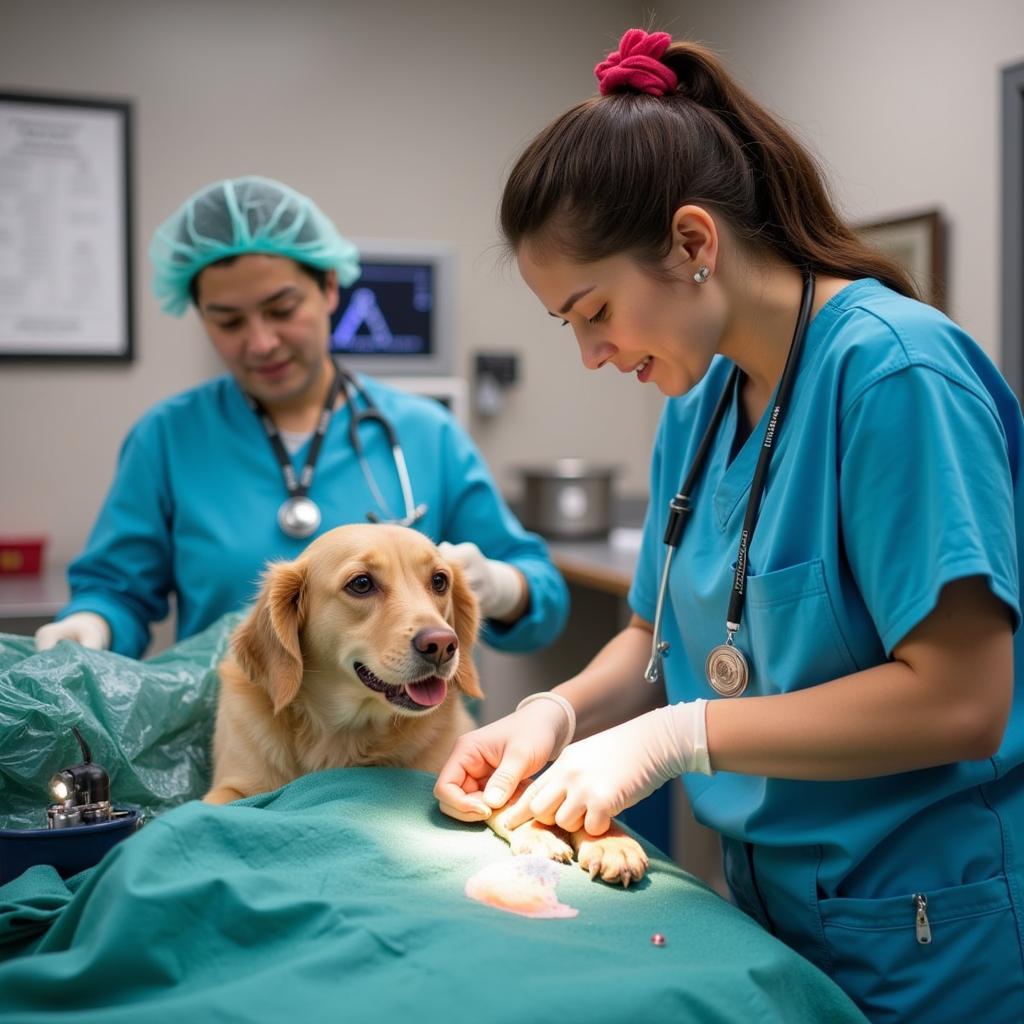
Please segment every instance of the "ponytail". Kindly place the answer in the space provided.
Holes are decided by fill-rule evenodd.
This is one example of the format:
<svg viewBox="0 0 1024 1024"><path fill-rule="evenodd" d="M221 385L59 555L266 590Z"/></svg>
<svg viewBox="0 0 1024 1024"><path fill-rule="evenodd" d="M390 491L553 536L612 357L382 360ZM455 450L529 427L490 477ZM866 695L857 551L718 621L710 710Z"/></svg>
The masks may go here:
<svg viewBox="0 0 1024 1024"><path fill-rule="evenodd" d="M677 42L667 46L659 60L679 82L665 93L618 91L581 102L546 128L524 151L508 179L501 202L500 222L507 246L514 251L525 238L540 241L583 263L627 252L654 268L670 252L672 216L679 207L695 203L723 216L737 235L756 249L766 249L798 269L845 278L873 277L904 295L918 297L913 281L898 263L865 244L839 216L818 165L798 140L736 82L710 50L695 43Z"/></svg>

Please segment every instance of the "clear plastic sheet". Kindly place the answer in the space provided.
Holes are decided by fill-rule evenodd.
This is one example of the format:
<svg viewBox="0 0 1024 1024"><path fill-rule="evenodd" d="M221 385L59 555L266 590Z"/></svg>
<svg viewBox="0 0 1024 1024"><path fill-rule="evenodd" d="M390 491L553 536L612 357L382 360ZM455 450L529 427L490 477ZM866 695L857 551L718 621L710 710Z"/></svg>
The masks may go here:
<svg viewBox="0 0 1024 1024"><path fill-rule="evenodd" d="M109 771L113 804L139 806L148 818L205 793L210 777L210 750L217 696L217 666L226 651L229 635L242 616L239 612L220 619L207 630L147 660L137 660L105 651L93 651L65 641L48 651L36 652L32 638L0 633L0 828L44 828L45 808L50 801L48 783L54 772L83 759L70 727L77 726L91 747L93 760Z"/></svg>

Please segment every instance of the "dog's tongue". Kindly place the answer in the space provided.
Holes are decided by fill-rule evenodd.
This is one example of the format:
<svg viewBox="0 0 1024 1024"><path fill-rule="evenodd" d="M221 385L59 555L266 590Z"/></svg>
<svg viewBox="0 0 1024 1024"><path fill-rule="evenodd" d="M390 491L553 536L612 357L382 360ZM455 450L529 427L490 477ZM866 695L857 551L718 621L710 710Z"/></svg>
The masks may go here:
<svg viewBox="0 0 1024 1024"><path fill-rule="evenodd" d="M432 677L415 683L406 684L405 689L408 696L416 703L425 707L437 705L444 700L446 693L446 681L438 677Z"/></svg>

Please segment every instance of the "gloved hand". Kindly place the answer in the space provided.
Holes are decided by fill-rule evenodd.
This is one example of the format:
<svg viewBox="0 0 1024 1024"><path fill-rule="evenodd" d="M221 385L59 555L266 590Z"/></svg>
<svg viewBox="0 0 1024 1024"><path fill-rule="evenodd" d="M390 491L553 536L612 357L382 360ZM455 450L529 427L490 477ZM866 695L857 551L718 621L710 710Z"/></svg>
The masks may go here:
<svg viewBox="0 0 1024 1024"><path fill-rule="evenodd" d="M503 807L520 782L544 766L570 742L575 728L575 714L569 702L557 695L546 692L525 698L513 713L461 737L456 743L446 763L439 773L434 792L444 813L459 820L478 821L488 818L494 809Z"/></svg>
<svg viewBox="0 0 1024 1024"><path fill-rule="evenodd" d="M660 708L568 746L553 765L527 788L509 812L505 823L511 829L531 818L572 831L582 828L592 835L602 835L610 826L612 817L649 795L666 782L687 772L712 773L707 748L704 699Z"/></svg>
<svg viewBox="0 0 1024 1024"><path fill-rule="evenodd" d="M98 614L90 612L77 612L61 620L42 625L35 633L35 642L37 650L42 651L52 648L60 641L67 639L78 643L85 648L104 650L109 648L111 639L111 629L106 620Z"/></svg>
<svg viewBox="0 0 1024 1024"><path fill-rule="evenodd" d="M520 603L524 596L525 580L521 573L511 565L497 560L488 559L474 542L465 542L454 545L447 541L438 545L443 557L458 563L464 571L470 587L478 599L481 615L486 618L502 619L508 616Z"/></svg>

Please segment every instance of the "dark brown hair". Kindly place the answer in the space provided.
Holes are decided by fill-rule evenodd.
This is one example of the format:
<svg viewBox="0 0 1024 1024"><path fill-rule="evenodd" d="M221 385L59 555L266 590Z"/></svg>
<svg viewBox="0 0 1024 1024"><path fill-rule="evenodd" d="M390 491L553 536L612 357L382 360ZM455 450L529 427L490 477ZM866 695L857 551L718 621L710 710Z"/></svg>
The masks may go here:
<svg viewBox="0 0 1024 1024"><path fill-rule="evenodd" d="M225 257L205 266L192 276L188 286L190 298L194 306L198 307L198 283L201 273L209 266L225 266L234 263L240 255L245 255L249 253L241 253ZM315 282L321 292L327 293L327 271L302 262L297 260L292 260L298 268Z"/></svg>
<svg viewBox="0 0 1024 1024"><path fill-rule="evenodd" d="M513 253L525 238L537 240L582 263L628 252L652 269L671 251L671 220L678 207L696 203L725 218L735 233L755 250L767 250L794 266L846 278L874 277L902 294L918 297L913 281L899 264L863 243L837 213L819 167L798 140L732 78L714 53L699 44L675 41L660 59L678 75L678 89L661 97L634 92L593 97L573 107L541 132L522 154L509 176L500 205L500 223L506 244Z"/></svg>

